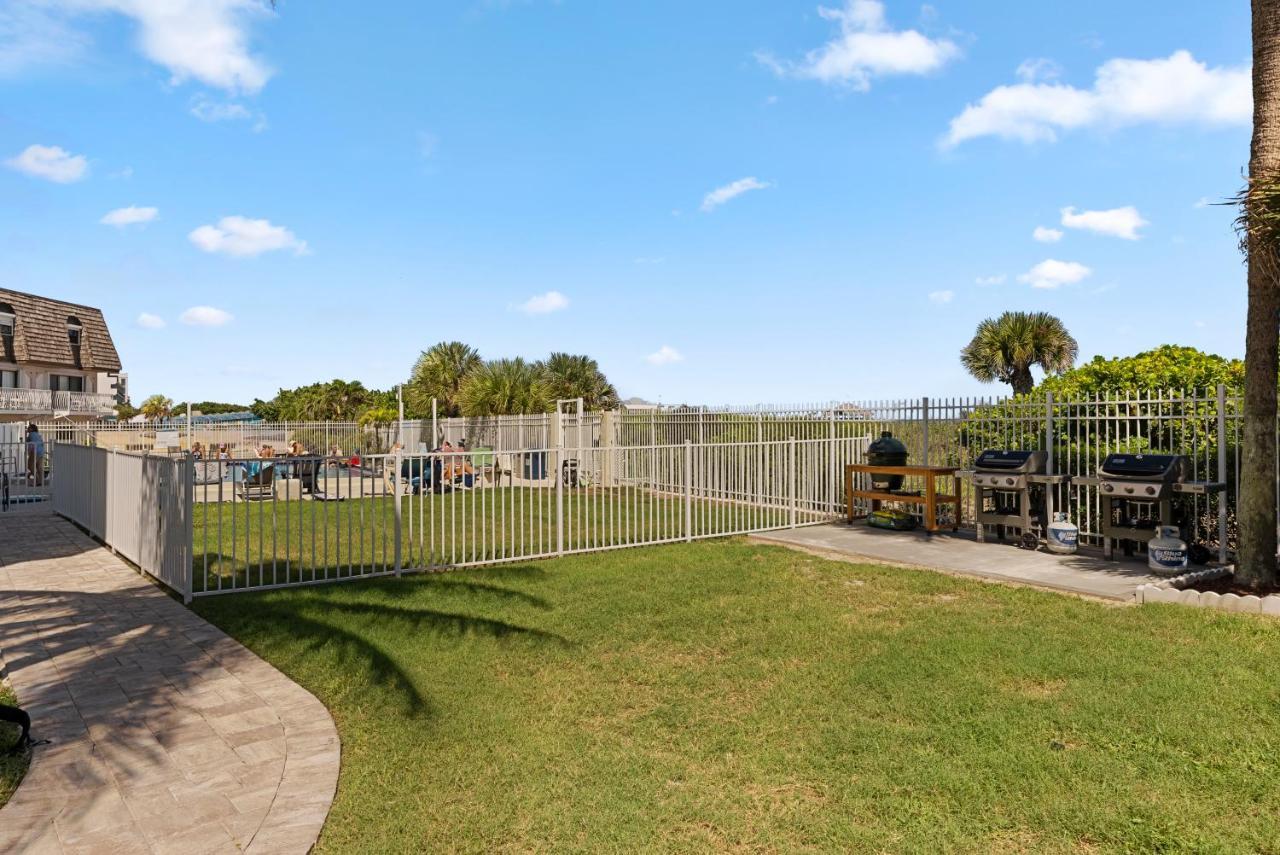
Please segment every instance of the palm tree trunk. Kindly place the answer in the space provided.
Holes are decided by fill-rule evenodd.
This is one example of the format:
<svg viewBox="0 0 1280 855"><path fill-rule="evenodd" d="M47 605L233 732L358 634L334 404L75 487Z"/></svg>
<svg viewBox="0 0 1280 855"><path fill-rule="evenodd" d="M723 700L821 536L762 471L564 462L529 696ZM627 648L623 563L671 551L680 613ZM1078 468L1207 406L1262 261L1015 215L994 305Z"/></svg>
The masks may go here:
<svg viewBox="0 0 1280 855"><path fill-rule="evenodd" d="M1034 379L1029 366L1019 366L1014 369L1010 382L1015 395L1028 395L1034 390Z"/></svg>
<svg viewBox="0 0 1280 855"><path fill-rule="evenodd" d="M1280 259L1274 239L1252 227L1247 234L1248 287L1243 452L1239 515L1240 526L1237 579L1256 588L1275 583L1277 574L1276 426L1277 420L1278 340L1280 336ZM1280 182L1280 0L1252 0L1254 125L1249 170L1250 206L1257 198L1253 190Z"/></svg>

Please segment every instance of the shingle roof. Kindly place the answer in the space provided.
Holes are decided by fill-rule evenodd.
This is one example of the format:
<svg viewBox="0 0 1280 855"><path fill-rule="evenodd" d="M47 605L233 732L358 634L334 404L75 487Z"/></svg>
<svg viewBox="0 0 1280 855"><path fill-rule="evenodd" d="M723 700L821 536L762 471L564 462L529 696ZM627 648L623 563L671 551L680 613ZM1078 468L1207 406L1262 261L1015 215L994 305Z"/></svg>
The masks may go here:
<svg viewBox="0 0 1280 855"><path fill-rule="evenodd" d="M0 288L0 304L9 304L16 317L13 347L15 361L81 368L86 371L117 372L121 370L121 362L100 309ZM78 361L68 338L67 322L73 316L82 326L81 346Z"/></svg>

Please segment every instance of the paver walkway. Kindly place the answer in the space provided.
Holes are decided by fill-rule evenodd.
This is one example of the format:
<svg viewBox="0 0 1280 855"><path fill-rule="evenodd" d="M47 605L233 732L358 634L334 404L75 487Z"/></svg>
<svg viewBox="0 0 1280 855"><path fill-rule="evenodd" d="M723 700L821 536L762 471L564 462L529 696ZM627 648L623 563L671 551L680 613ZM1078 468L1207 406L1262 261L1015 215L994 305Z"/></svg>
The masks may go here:
<svg viewBox="0 0 1280 855"><path fill-rule="evenodd" d="M1107 561L1098 556L1084 553L1068 556L1022 550L1008 543L978 543L972 535L943 533L928 535L921 532L897 532L874 529L860 522L851 526L841 522L754 535L759 540L791 546L1014 582L1120 601L1132 601L1138 586L1159 581L1164 578L1150 574L1144 562L1134 559Z"/></svg>
<svg viewBox="0 0 1280 855"><path fill-rule="evenodd" d="M53 741L35 749L28 774L10 802L0 812L0 852L61 853L304 853L313 846L332 802L339 769L339 741L330 715L314 696L170 597L67 522L46 514L0 517L0 651L19 702L33 714L35 736Z"/></svg>

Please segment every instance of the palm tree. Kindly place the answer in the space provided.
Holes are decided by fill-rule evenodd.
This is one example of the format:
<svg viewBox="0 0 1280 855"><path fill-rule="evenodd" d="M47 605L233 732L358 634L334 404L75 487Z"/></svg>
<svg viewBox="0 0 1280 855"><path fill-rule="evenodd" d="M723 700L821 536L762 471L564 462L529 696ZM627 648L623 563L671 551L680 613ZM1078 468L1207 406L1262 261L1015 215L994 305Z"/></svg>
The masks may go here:
<svg viewBox="0 0 1280 855"><path fill-rule="evenodd" d="M1239 500L1239 534L1236 579L1259 589L1277 581L1277 505L1275 488L1278 358L1277 317L1280 312L1280 0L1252 0L1253 65L1252 70L1254 116L1247 187L1240 196L1241 214L1237 222L1248 267L1243 448Z"/></svg>
<svg viewBox="0 0 1280 855"><path fill-rule="evenodd" d="M168 418L173 412L173 401L161 394L154 394L144 400L139 410L147 421L153 421Z"/></svg>
<svg viewBox="0 0 1280 855"><path fill-rule="evenodd" d="M458 395L462 415L481 417L488 416L546 412L549 407L549 397L539 367L520 358L487 361L468 374Z"/></svg>
<svg viewBox="0 0 1280 855"><path fill-rule="evenodd" d="M482 361L476 349L457 341L438 343L422 353L416 362L404 391L406 403L417 415L424 416L430 412L431 399L437 399L440 415L444 417L454 417L461 414L459 393L467 376L481 367Z"/></svg>
<svg viewBox="0 0 1280 855"><path fill-rule="evenodd" d="M600 370L596 361L587 356L553 352L545 362L539 365L548 396L554 399L583 399L584 408L588 410L604 410L615 409L618 405L618 392Z"/></svg>
<svg viewBox="0 0 1280 855"><path fill-rule="evenodd" d="M1029 394L1035 385L1030 366L1038 365L1047 373L1059 373L1073 367L1078 351L1078 344L1058 318L1043 312L1007 312L996 319L987 319L980 323L973 339L962 351L961 360L966 369L976 378L984 382L1000 381L1010 383L1015 395Z"/></svg>
<svg viewBox="0 0 1280 855"><path fill-rule="evenodd" d="M384 442L384 431L398 422L398 410L387 407L370 407L362 412L357 419L358 425L365 429L372 429L375 438L374 451L380 452L389 448L390 442Z"/></svg>

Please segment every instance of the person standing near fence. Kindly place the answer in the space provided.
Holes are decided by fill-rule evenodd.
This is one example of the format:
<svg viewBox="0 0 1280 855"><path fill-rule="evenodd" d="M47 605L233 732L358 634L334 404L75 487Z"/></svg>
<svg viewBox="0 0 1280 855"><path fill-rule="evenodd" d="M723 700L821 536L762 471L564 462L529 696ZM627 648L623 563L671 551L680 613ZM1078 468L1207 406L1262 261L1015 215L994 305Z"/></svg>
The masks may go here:
<svg viewBox="0 0 1280 855"><path fill-rule="evenodd" d="M38 486L44 486L44 463L45 445L44 440L36 424L33 422L28 424L26 446L28 483Z"/></svg>

